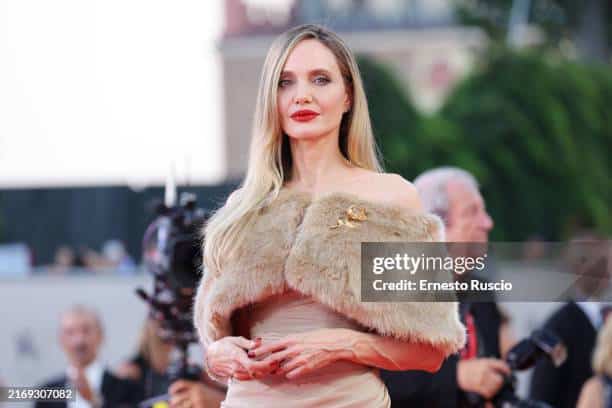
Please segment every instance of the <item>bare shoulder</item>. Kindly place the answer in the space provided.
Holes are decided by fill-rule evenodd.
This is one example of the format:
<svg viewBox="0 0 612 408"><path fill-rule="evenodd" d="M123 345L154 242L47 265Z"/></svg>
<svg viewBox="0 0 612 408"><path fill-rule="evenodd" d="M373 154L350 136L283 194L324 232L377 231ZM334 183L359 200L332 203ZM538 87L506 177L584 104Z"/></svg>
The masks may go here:
<svg viewBox="0 0 612 408"><path fill-rule="evenodd" d="M419 194L415 186L409 181L397 174L390 173L382 175L388 180L386 186L390 195L392 204L409 208L410 209L419 212L423 211L423 207L420 198Z"/></svg>
<svg viewBox="0 0 612 408"><path fill-rule="evenodd" d="M398 174L388 173L378 173L370 176L371 185L375 186L374 191L377 199L390 205L404 208L416 212L423 212L422 204L417 190L413 184Z"/></svg>

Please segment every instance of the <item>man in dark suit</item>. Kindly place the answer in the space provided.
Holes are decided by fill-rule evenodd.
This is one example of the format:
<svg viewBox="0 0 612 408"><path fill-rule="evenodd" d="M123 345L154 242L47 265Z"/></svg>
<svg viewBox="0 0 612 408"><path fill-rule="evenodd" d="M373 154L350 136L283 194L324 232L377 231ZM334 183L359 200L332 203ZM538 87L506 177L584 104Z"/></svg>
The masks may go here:
<svg viewBox="0 0 612 408"><path fill-rule="evenodd" d="M513 343L508 323L494 302L469 302L461 301L460 306L461 317L468 331L466 348L458 355L450 356L443 364L439 371L433 374L413 371L397 372L381 372L389 391L393 407L443 407L484 406L486 400L494 396L500 389L504 381L504 376L510 372L509 367L500 357ZM413 182L419 192L425 209L440 216L446 225L446 241L451 242L480 243L483 248L488 241L488 234L494 224L487 212L476 181L472 175L461 169L450 167L445 167L426 171Z"/></svg>
<svg viewBox="0 0 612 408"><path fill-rule="evenodd" d="M597 303L591 302L569 302L554 313L545 324L546 328L557 335L564 343L567 349L567 360L557 368L547 359L542 359L537 363L532 377L530 398L546 402L557 408L575 407L583 385L593 374L591 363L591 356L596 340L596 329L599 325L599 308Z"/></svg>
<svg viewBox="0 0 612 408"><path fill-rule="evenodd" d="M142 398L138 387L133 383L117 378L97 361L98 352L103 339L103 331L100 319L94 311L82 306L74 306L62 315L60 323L59 340L68 360L68 367L65 373L50 381L44 385L45 388L60 387L73 387L77 393L75 401L67 402L39 402L35 404L36 408L52 407L56 408L73 407L77 408L124 407L134 407Z"/></svg>
<svg viewBox="0 0 612 408"><path fill-rule="evenodd" d="M530 394L531 398L544 401L558 408L575 407L583 385L593 374L591 363L591 356L595 347L597 331L603 324L604 319L602 313L609 310L609 305L591 301L567 302L544 323L546 328L557 335L564 343L567 349L567 360L556 369L550 361L539 361L533 373ZM582 233L573 238L568 249L566 262L568 267L577 277L576 284L565 294L574 299L598 298L609 285L612 265L610 261L611 249L606 237L591 233Z"/></svg>

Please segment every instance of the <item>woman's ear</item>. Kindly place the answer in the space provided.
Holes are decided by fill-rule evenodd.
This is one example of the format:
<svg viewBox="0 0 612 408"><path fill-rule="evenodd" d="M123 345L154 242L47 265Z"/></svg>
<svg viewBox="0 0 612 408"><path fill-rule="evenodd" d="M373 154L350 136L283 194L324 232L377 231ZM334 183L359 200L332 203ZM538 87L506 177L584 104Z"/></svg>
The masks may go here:
<svg viewBox="0 0 612 408"><path fill-rule="evenodd" d="M346 113L351 110L352 102L349 94L347 92L344 103L344 113Z"/></svg>

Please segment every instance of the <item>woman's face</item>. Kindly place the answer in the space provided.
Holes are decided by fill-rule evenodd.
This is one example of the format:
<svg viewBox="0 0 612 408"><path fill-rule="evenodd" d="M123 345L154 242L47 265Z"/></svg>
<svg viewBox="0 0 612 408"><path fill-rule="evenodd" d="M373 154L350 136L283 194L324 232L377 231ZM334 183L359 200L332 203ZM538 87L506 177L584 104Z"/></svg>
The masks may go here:
<svg viewBox="0 0 612 408"><path fill-rule="evenodd" d="M297 139L311 139L338 134L342 116L350 107L350 99L334 54L318 40L312 39L306 39L297 44L290 54L281 73L278 86L278 111L283 131L290 137Z"/></svg>

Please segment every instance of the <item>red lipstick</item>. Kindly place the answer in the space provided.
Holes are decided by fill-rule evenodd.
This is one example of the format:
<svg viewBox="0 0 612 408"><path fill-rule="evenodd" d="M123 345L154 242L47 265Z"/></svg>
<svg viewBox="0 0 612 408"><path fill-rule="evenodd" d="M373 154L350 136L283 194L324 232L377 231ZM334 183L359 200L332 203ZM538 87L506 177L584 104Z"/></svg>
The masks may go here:
<svg viewBox="0 0 612 408"><path fill-rule="evenodd" d="M320 114L316 112L311 110L305 109L297 111L290 115L290 117L294 120L301 122L306 122L311 120L315 118Z"/></svg>

